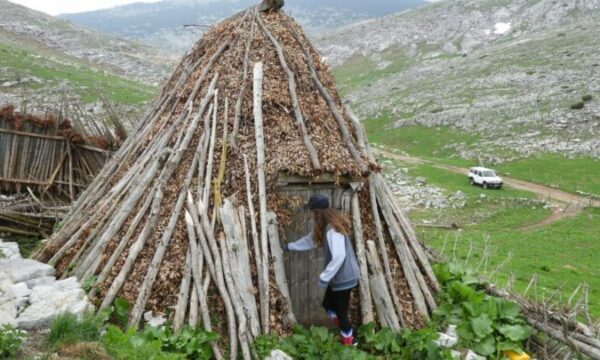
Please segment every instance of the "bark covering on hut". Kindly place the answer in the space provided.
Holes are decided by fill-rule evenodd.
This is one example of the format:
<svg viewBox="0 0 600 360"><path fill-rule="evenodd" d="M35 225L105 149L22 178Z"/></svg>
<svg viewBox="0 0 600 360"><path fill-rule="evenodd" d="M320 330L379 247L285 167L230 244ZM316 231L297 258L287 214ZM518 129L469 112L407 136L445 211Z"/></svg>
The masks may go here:
<svg viewBox="0 0 600 360"><path fill-rule="evenodd" d="M60 231L52 236L36 258L54 264L62 276L75 275L81 280L95 276L96 283L90 294L101 308L109 306L118 296L131 302L130 325L138 326L145 310L169 312L176 329L186 322L220 332L229 343L231 359L236 358L238 350L249 359L252 339L263 332L287 333L294 322L280 246L280 229L293 222L289 210L298 203L282 197L274 190L281 174L309 179L354 179L351 210L354 244L361 268L359 295L354 304L359 323L374 321L393 328L420 326L435 307L433 296L439 287L427 258L409 222L399 209L369 149L360 123L342 103L329 70L300 28L290 17L279 11L261 14L253 7L213 27L186 56L136 129L74 206ZM224 342L212 344L218 359L223 355ZM221 321L211 322L216 313Z"/></svg>

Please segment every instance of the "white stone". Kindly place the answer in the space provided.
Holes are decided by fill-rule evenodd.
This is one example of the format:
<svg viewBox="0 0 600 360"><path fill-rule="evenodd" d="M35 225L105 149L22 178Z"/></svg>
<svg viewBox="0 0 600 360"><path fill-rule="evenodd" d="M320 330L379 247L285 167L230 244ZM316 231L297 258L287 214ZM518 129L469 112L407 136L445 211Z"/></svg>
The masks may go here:
<svg viewBox="0 0 600 360"><path fill-rule="evenodd" d="M450 348L457 344L458 340L458 338L444 333L439 333L439 338L434 341L437 345L441 347Z"/></svg>
<svg viewBox="0 0 600 360"><path fill-rule="evenodd" d="M17 318L18 327L25 329L38 329L47 326L54 317L63 313L71 313L81 317L85 312L93 310L93 308L79 284L76 278L72 277L67 279L55 282L49 285L39 285L34 287L29 297L30 306L25 309Z"/></svg>
<svg viewBox="0 0 600 360"><path fill-rule="evenodd" d="M469 350L466 355L465 358L465 360L486 360L486 358L477 354L471 350Z"/></svg>
<svg viewBox="0 0 600 360"><path fill-rule="evenodd" d="M43 276L45 277L41 277L25 281L26 285L31 289L39 285L51 285L55 283L57 279L53 276Z"/></svg>
<svg viewBox="0 0 600 360"><path fill-rule="evenodd" d="M30 259L22 259L18 258L9 260L7 265L8 267L7 271L11 279L14 283L23 282L36 278L47 276L53 276L55 272L54 268L52 266Z"/></svg>
<svg viewBox="0 0 600 360"><path fill-rule="evenodd" d="M277 349L276 349L272 351L269 356L264 359L266 360L292 360L294 359L282 351Z"/></svg>
<svg viewBox="0 0 600 360"><path fill-rule="evenodd" d="M166 323L166 319L163 314L157 314L155 317L152 311L147 311L149 312L144 313L144 319L149 326L154 327L159 327L165 324Z"/></svg>
<svg viewBox="0 0 600 360"><path fill-rule="evenodd" d="M9 325L16 326L17 324L15 318L9 314L2 310L0 310L0 326Z"/></svg>
<svg viewBox="0 0 600 360"><path fill-rule="evenodd" d="M31 291L27 285L27 284L21 282L21 283L14 284L10 286L12 293L16 298L27 297L30 295Z"/></svg>
<svg viewBox="0 0 600 360"><path fill-rule="evenodd" d="M10 301L4 303L0 305L0 312L1 312L13 318L16 318L18 309L15 302L14 301Z"/></svg>
<svg viewBox="0 0 600 360"><path fill-rule="evenodd" d="M0 258L2 259L6 259L8 260L16 258L21 258L21 257L18 244L14 242L6 242L0 241Z"/></svg>

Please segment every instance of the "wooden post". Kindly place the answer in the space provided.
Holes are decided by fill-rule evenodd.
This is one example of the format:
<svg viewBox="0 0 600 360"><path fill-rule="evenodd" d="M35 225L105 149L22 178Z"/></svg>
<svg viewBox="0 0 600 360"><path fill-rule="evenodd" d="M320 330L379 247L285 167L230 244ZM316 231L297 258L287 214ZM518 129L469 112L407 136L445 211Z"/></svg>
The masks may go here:
<svg viewBox="0 0 600 360"><path fill-rule="evenodd" d="M265 159L265 151L263 125L262 98L263 74L263 66L262 62L255 63L253 74L254 81L253 85L254 95L254 114L257 160L257 170L259 197L260 219L261 259L262 257L262 275L265 281L263 285L264 298L261 298L261 317L264 334L269 334L269 277L268 266L269 260L267 230L267 221L266 217L267 211L265 170L264 171Z"/></svg>
<svg viewBox="0 0 600 360"><path fill-rule="evenodd" d="M296 321L293 311L286 275L282 249L280 244L278 224L276 214L268 211L267 216L271 255L273 256L273 261L276 283L287 305L287 317L288 325L294 325Z"/></svg>
<svg viewBox="0 0 600 360"><path fill-rule="evenodd" d="M360 304L363 325L374 321L373 310L373 306L369 284L368 267L365 252L365 246L363 238L362 224L361 221L358 195L355 191L352 196L352 214L354 231L356 256L358 260L360 269L360 280L359 284L360 296Z"/></svg>

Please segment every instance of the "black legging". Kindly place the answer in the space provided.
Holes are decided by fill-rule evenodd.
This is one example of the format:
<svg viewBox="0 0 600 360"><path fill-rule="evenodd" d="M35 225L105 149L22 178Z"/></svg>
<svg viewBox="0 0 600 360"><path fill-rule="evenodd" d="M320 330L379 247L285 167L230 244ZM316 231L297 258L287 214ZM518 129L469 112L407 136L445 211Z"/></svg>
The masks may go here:
<svg viewBox="0 0 600 360"><path fill-rule="evenodd" d="M350 296L352 289L343 290L339 291L334 291L328 286L323 300L322 305L327 312L327 310L335 312L339 320L340 326L340 330L345 332L349 332L352 328L348 315L349 304L350 300Z"/></svg>

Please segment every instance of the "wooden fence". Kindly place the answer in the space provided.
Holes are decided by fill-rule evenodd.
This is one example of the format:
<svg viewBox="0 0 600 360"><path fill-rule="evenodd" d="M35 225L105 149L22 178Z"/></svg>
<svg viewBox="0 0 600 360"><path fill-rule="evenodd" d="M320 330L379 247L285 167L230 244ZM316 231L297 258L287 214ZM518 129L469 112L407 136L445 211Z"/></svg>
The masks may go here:
<svg viewBox="0 0 600 360"><path fill-rule="evenodd" d="M112 139L101 136L83 134L80 129L75 129L69 120L55 118L52 114L41 117L17 114L11 106L0 109L0 192L7 194L27 192L27 187L38 194L56 196L72 200L80 194L101 169L111 153L108 149Z"/></svg>

